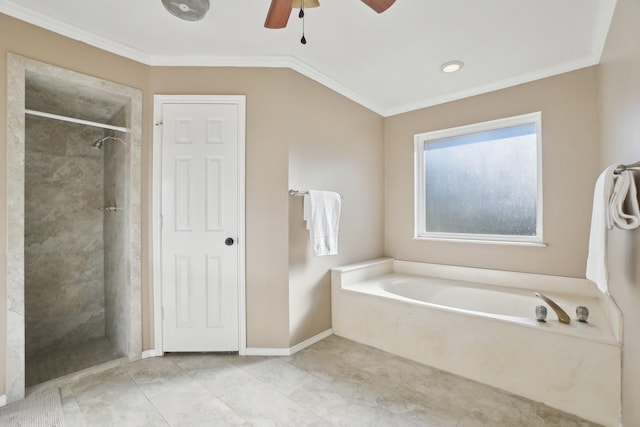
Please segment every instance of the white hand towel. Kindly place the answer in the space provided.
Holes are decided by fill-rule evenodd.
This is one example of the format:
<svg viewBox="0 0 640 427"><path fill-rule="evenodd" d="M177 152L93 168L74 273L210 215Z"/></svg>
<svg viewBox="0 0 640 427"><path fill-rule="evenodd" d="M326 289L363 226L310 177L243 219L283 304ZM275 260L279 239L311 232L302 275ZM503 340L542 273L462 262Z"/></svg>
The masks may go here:
<svg viewBox="0 0 640 427"><path fill-rule="evenodd" d="M309 194L304 196L304 220L307 221L307 228L310 232L311 241L314 254L318 256L338 254L338 243L339 225L341 206L341 197L338 193L327 191L313 190L309 190Z"/></svg>
<svg viewBox="0 0 640 427"><path fill-rule="evenodd" d="M637 195L637 191L633 174L630 170L626 170L619 173L614 179L615 183L610 200L609 209L612 224L617 228L629 230L640 227L640 209Z"/></svg>
<svg viewBox="0 0 640 427"><path fill-rule="evenodd" d="M611 165L603 171L597 180L595 185L586 274L587 279L593 281L603 293L608 293L607 250L607 232L615 226L622 229L628 229L637 228L640 224L640 210L638 206L637 192L632 171L624 171L619 174L614 173L618 165ZM625 203L631 209L628 214L625 209Z"/></svg>

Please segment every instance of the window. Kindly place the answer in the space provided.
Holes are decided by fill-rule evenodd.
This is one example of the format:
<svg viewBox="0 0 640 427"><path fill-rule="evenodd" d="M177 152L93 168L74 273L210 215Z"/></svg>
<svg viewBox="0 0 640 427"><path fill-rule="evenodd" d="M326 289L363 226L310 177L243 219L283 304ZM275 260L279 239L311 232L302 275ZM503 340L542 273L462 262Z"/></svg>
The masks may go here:
<svg viewBox="0 0 640 427"><path fill-rule="evenodd" d="M542 244L541 144L540 139L541 116L539 112L530 114L471 125L415 135L415 238L517 243Z"/></svg>

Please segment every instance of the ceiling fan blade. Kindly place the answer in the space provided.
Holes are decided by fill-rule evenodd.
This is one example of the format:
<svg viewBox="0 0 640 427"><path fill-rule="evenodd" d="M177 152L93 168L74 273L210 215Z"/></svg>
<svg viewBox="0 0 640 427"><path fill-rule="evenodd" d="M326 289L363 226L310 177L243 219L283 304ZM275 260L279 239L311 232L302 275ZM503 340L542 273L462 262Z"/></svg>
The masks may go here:
<svg viewBox="0 0 640 427"><path fill-rule="evenodd" d="M360 0L364 3L378 13L381 13L385 11L391 6L394 4L395 0Z"/></svg>
<svg viewBox="0 0 640 427"><path fill-rule="evenodd" d="M286 27L288 20L292 10L292 0L272 0L265 22L264 27L272 29L278 29Z"/></svg>

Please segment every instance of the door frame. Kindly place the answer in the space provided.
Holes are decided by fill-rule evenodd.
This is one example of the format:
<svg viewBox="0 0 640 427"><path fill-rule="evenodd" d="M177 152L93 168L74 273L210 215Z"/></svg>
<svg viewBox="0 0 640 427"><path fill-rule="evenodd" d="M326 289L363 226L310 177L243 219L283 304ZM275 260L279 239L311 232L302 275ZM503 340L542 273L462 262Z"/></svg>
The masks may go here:
<svg viewBox="0 0 640 427"><path fill-rule="evenodd" d="M162 137L162 127L163 105L168 104L234 104L238 106L238 210L238 234L237 238L238 250L238 339L240 355L246 355L246 281L245 264L246 250L245 227L245 179L246 113L246 96L242 95L154 95L154 109L153 158L152 165L153 173L152 232L153 288L153 304L154 352L148 356L163 356L162 287L161 227Z"/></svg>

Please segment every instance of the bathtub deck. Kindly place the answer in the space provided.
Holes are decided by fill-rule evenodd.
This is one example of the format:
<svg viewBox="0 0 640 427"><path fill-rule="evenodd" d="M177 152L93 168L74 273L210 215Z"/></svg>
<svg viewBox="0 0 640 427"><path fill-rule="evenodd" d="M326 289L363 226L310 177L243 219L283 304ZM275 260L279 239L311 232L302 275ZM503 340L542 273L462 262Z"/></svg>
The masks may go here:
<svg viewBox="0 0 640 427"><path fill-rule="evenodd" d="M535 306L544 303L533 296L534 290L524 289L511 289L477 284L447 279L435 279L441 284L450 286L471 287L478 289L501 289L510 294L521 296L527 296L532 300L529 310L519 315L503 315L468 309L458 309L454 307L431 305L435 309L462 313L466 315L492 318L499 321L514 322L523 326L554 333L562 334L574 337L612 345L618 344L613 328L597 299L581 296L572 296L551 292L545 294L567 310L572 320L568 325L559 323L554 312L549 308L546 324L535 321ZM402 281L410 283L415 282L419 285L422 278L406 274L391 273L379 276L374 279L353 283L340 289L344 290L393 299L416 305L429 304L392 293L385 289L385 282L391 282ZM572 309L578 305L588 306L589 310L589 320L586 324L578 322Z"/></svg>
<svg viewBox="0 0 640 427"><path fill-rule="evenodd" d="M595 295L584 279L567 278L499 272L452 267L413 265L418 263L400 262L403 271L397 271L396 261L385 259L332 269L332 326L335 334L360 343L533 400L610 427L618 427L621 411L621 348L611 320L602 300L584 300ZM506 292L515 296L522 292L531 293L531 289L541 290L566 308L585 302L593 307L593 322L586 325L574 321L569 325L560 324L550 309L549 323L539 325L535 320L498 311L502 306L520 306L519 298L507 298L491 293L474 292L477 288L491 285L491 290L509 283L518 283L516 289ZM411 288L405 292L391 286L385 289L385 277L414 277L415 285L425 287L418 292ZM438 282L429 283L432 278L464 281L468 285L473 277L489 279L470 286L452 283L438 286ZM387 289L426 298L431 295L436 302L441 295L446 296L441 304L424 302L386 291ZM460 301L485 303L485 310L468 305L452 306ZM527 312L533 312L538 300L526 301ZM420 273L426 270L447 273L442 276ZM550 292L554 290L565 291L574 287L574 294Z"/></svg>

